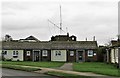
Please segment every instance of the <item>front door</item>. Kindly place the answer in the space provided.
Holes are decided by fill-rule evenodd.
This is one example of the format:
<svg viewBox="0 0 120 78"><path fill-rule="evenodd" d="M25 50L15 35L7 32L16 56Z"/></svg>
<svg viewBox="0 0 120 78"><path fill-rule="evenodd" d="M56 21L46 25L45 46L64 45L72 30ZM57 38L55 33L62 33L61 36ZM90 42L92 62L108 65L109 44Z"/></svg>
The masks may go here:
<svg viewBox="0 0 120 78"><path fill-rule="evenodd" d="M40 54L41 56L40 51L34 51L34 61L40 61L41 57L40 58Z"/></svg>
<svg viewBox="0 0 120 78"><path fill-rule="evenodd" d="M78 51L78 61L81 62L83 61L83 51Z"/></svg>

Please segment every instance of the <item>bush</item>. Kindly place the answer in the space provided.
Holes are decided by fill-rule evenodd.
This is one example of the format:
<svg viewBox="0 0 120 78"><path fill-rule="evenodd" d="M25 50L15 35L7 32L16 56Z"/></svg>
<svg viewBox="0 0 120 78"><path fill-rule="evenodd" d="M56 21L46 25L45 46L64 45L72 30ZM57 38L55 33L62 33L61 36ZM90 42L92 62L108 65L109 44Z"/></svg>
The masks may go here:
<svg viewBox="0 0 120 78"><path fill-rule="evenodd" d="M116 61L114 65L116 68L119 68L119 65Z"/></svg>

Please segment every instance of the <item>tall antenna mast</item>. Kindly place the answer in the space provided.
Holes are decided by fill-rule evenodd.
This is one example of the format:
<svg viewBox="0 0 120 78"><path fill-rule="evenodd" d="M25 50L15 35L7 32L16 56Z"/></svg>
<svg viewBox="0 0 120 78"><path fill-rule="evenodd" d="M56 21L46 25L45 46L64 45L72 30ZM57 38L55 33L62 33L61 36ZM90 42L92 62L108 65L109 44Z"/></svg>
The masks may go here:
<svg viewBox="0 0 120 78"><path fill-rule="evenodd" d="M61 8L61 4L60 7L60 33L61 35L62 25L62 19Z"/></svg>
<svg viewBox="0 0 120 78"><path fill-rule="evenodd" d="M56 24L49 20L47 21L49 22L59 29L60 29L60 34L63 32L61 31L65 32L62 28L62 19L61 8L61 4L60 7L60 26L56 25Z"/></svg>
<svg viewBox="0 0 120 78"><path fill-rule="evenodd" d="M60 29L60 31L66 32L63 30L57 25L48 19L48 23L49 22L59 29Z"/></svg>

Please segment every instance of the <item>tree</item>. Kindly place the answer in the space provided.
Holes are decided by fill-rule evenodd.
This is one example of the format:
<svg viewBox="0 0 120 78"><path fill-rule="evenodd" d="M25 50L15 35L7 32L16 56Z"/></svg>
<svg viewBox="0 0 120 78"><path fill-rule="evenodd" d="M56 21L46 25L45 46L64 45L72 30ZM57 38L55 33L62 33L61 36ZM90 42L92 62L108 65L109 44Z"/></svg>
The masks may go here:
<svg viewBox="0 0 120 78"><path fill-rule="evenodd" d="M12 41L12 37L9 35L5 35L5 41Z"/></svg>

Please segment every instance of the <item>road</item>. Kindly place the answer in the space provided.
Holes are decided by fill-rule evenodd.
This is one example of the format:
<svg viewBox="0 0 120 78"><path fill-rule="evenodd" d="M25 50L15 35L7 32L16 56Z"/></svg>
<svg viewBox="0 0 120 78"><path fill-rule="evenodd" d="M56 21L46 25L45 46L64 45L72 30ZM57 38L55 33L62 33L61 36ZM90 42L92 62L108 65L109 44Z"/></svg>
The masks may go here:
<svg viewBox="0 0 120 78"><path fill-rule="evenodd" d="M35 72L29 72L17 70L10 69L2 68L2 78L57 78L59 77L55 77L43 74L33 73Z"/></svg>

